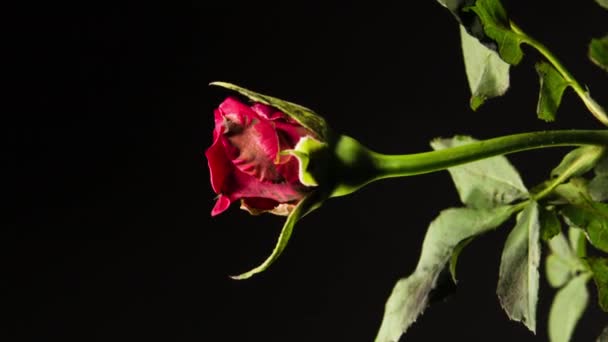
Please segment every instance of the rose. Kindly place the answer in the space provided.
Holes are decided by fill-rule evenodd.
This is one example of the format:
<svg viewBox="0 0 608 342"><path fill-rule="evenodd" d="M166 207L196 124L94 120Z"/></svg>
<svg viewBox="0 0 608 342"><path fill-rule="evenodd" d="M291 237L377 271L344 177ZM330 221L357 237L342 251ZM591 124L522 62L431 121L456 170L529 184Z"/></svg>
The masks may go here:
<svg viewBox="0 0 608 342"><path fill-rule="evenodd" d="M245 279L265 270L279 257L287 245L295 225L301 218L319 207L332 193L334 188L340 188L340 182L334 182L332 167L339 165L336 170L345 169L341 166L353 164L352 158L340 163L332 163L333 135L324 119L313 111L297 104L259 93L225 82L214 82L210 84L234 91L245 97L253 104L248 106L229 96L215 111L215 128L213 132L213 145L206 151L210 172L212 188L218 196L211 214L215 216L224 211L235 201L241 200L241 207L253 214L268 212L287 216L272 252L268 258L258 266L232 278ZM341 152L353 150L347 146Z"/></svg>
<svg viewBox="0 0 608 342"><path fill-rule="evenodd" d="M210 84L234 91L245 97L253 104L248 106L229 96L214 112L215 122L212 146L206 151L213 190L219 195L211 214L215 216L226 210L233 201L241 200L241 208L253 214L267 212L287 216L272 252L259 266L231 278L245 279L265 270L278 258L287 246L296 223L306 215L317 209L329 198L346 195L355 191L366 184L385 175L376 169L376 155L352 138L344 135L335 135L322 116L301 105L259 93L225 82L214 82Z"/></svg>
<svg viewBox="0 0 608 342"><path fill-rule="evenodd" d="M303 184L299 178L300 160L288 152L293 150L301 139L307 137L315 137L314 133L284 113L270 106L256 102L250 107L233 97L227 97L214 112L215 126L213 133L213 144L206 152L210 172L212 188L218 196L216 203L211 212L212 216L218 215L227 209L231 203L240 199L242 208L253 214L268 212L279 215L288 215L299 202L310 192L311 188Z"/></svg>

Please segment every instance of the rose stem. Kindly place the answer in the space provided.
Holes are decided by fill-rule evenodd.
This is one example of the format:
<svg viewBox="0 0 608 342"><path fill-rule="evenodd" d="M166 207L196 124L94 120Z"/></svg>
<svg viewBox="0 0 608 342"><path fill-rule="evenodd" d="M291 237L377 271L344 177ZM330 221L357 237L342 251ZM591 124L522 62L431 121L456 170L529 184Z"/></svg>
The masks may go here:
<svg viewBox="0 0 608 342"><path fill-rule="evenodd" d="M608 130L559 130L555 131L546 131L517 134L494 138L465 145L436 151L402 155L386 155L371 151L370 156L378 174L374 180L386 178L408 176L433 172L443 170L455 166L494 156L535 149L564 146L598 145L603 146L608 146Z"/></svg>

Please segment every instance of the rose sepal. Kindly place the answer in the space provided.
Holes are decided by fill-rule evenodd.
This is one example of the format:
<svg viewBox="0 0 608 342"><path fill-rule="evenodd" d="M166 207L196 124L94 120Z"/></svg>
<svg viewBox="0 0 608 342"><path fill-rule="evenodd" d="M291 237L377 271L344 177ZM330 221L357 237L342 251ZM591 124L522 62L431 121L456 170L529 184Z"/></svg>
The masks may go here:
<svg viewBox="0 0 608 342"><path fill-rule="evenodd" d="M261 103L275 108L281 111L295 120L303 126L316 134L321 141L329 141L331 135L329 127L324 118L320 116L312 110L303 106L287 101L270 96L258 93L250 90L227 82L217 81L209 83L209 85L221 87L235 91L252 101Z"/></svg>
<svg viewBox="0 0 608 342"><path fill-rule="evenodd" d="M258 266L248 271L238 275L230 276L230 278L237 280L244 280L264 271L274 262L278 259L286 247L292 235L295 224L302 218L314 210L320 207L324 199L321 192L313 192L300 201L287 217L280 233L276 244L270 256Z"/></svg>

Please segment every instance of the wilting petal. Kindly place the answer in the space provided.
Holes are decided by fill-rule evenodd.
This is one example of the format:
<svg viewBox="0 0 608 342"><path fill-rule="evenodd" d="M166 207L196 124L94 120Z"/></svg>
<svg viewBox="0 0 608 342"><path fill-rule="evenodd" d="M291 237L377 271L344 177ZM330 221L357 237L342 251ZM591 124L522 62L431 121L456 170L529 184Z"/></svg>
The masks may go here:
<svg viewBox="0 0 608 342"><path fill-rule="evenodd" d="M252 118L257 117L257 115L251 108L246 105L242 103L237 99L233 97L228 97L219 105L219 110L223 118L224 117L229 116L236 124L243 125Z"/></svg>
<svg viewBox="0 0 608 342"><path fill-rule="evenodd" d="M247 211L253 215L258 215L265 212L272 210L279 205L279 202L265 198L254 197L250 198L243 198L241 202L241 208Z"/></svg>
<svg viewBox="0 0 608 342"><path fill-rule="evenodd" d="M274 207L269 208L265 208L267 205L260 203L255 202L251 203L250 199L244 199L241 203L241 209L245 210L252 215L259 215L265 213L270 213L279 216L288 216L291 211L295 208L296 204L284 203L275 203Z"/></svg>
<svg viewBox="0 0 608 342"><path fill-rule="evenodd" d="M248 174L235 170L232 174L229 182L231 191L230 192L230 196L232 200L246 198L259 197L274 200L281 203L296 201L303 198L305 189L302 185L284 182L278 183L264 182Z"/></svg>
<svg viewBox="0 0 608 342"><path fill-rule="evenodd" d="M247 125L243 126L234 127L234 132L225 132L224 137L225 137L224 144L228 156L238 169L261 180L276 181L280 181L280 177L274 165L279 151L279 143L277 135L271 122L256 116ZM223 124L226 126L236 125L235 123ZM230 120L228 117L224 120Z"/></svg>
<svg viewBox="0 0 608 342"><path fill-rule="evenodd" d="M268 212L278 216L287 216L293 211L296 206L296 204L282 203L276 207Z"/></svg>

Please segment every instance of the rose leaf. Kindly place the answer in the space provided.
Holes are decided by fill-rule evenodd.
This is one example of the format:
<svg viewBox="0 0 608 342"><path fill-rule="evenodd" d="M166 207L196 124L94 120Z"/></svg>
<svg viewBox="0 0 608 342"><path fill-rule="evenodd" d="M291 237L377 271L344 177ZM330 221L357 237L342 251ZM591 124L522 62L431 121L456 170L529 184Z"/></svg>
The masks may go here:
<svg viewBox="0 0 608 342"><path fill-rule="evenodd" d="M538 204L532 200L519 215L515 226L508 236L502 253L500 266L497 292L501 305L511 320L520 321L534 333L536 329L536 308L538 299L540 250L539 239L539 233L540 227L538 215Z"/></svg>
<svg viewBox="0 0 608 342"><path fill-rule="evenodd" d="M608 258L596 257L591 257L587 259L587 261L591 269L596 286L598 290L598 298L599 304L603 311L608 312Z"/></svg>
<svg viewBox="0 0 608 342"><path fill-rule="evenodd" d="M424 310L428 302L429 293L435 288L438 276L445 267L457 245L465 240L495 228L508 219L513 212L513 207L507 205L489 209L455 208L442 211L436 219L431 222L428 229L422 246L422 250L417 267L413 273L397 282L386 304L381 326L375 341L380 342L393 342L398 341L400 337Z"/></svg>
<svg viewBox="0 0 608 342"><path fill-rule="evenodd" d="M509 162L504 156L498 156L450 168L448 170L454 182L462 202L468 206L474 208L489 208L510 203L516 200L528 197L528 191L515 168ZM432 149L438 150L464 145L477 140L467 136L457 136L450 139L436 139L431 142Z"/></svg>
<svg viewBox="0 0 608 342"><path fill-rule="evenodd" d="M540 62L535 65L535 67L540 79L540 89L537 107L537 114L539 118L545 121L550 122L555 120L556 113L560 105L563 93L569 84L553 66L545 62Z"/></svg>

